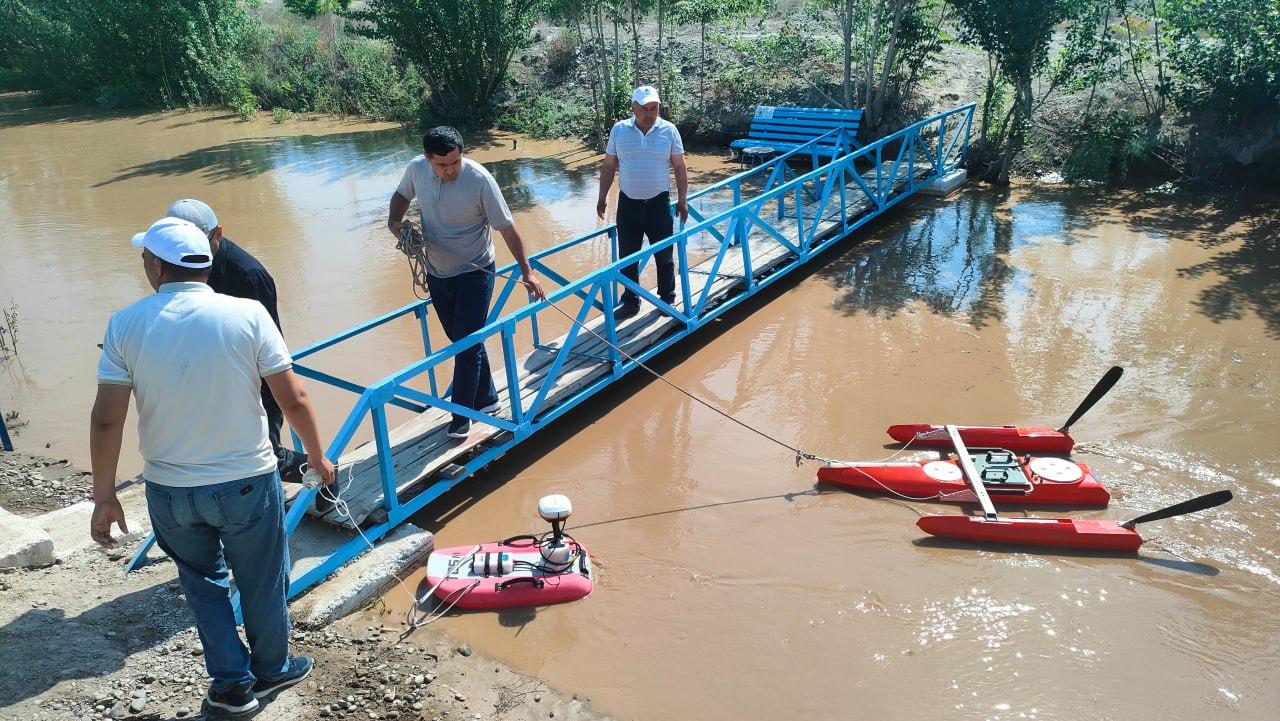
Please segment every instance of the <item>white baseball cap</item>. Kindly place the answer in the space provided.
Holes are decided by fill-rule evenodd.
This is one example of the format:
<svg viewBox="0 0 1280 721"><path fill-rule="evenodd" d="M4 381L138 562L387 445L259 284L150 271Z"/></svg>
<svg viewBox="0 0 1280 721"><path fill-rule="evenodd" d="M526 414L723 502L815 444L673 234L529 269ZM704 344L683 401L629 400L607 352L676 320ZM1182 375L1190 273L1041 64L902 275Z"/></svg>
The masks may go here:
<svg viewBox="0 0 1280 721"><path fill-rule="evenodd" d="M199 200L187 198L179 200L170 205L165 214L168 217L183 219L194 224L207 234L213 231L219 224L217 216L209 205Z"/></svg>
<svg viewBox="0 0 1280 721"><path fill-rule="evenodd" d="M195 224L183 219L171 217L165 217L152 224L147 231L135 234L132 240L132 247L144 247L156 256L169 263L186 268L199 269L211 267L212 255L208 238Z"/></svg>
<svg viewBox="0 0 1280 721"><path fill-rule="evenodd" d="M632 96L632 101L641 105L645 105L655 102L661 103L657 89L651 86L641 86L635 89Z"/></svg>

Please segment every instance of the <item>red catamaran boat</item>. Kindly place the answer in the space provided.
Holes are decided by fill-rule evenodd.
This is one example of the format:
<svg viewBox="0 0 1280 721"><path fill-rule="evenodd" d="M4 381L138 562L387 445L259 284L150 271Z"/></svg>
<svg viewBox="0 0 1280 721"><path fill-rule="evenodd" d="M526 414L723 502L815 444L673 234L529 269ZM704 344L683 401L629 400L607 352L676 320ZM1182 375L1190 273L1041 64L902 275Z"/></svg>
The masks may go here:
<svg viewBox="0 0 1280 721"><path fill-rule="evenodd" d="M1111 495L1086 465L1060 458L1023 455L1000 449L970 449L966 448L967 456L986 491L996 505L1046 505L1107 506ZM958 503L974 503L977 499L965 478L958 456L954 458L900 462L857 462L825 465L818 470L819 481L855 490L889 494L917 500L934 500Z"/></svg>

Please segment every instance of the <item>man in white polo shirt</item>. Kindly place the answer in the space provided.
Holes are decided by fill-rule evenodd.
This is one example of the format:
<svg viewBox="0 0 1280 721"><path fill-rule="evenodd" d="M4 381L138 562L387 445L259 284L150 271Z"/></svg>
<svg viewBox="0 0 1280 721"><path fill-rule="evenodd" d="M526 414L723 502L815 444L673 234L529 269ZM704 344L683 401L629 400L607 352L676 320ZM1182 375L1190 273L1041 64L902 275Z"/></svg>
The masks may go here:
<svg viewBox="0 0 1280 721"><path fill-rule="evenodd" d="M139 440L149 514L158 544L177 565L180 582L194 613L211 682L206 705L233 713L248 713L258 708L258 698L296 683L310 674L312 659L288 654L289 622L286 599L290 576L282 490L258 389L264 379L302 441L310 464L329 485L335 470L324 456L314 416L277 327L259 302L215 293L206 283L213 257L207 235L189 221L165 217L134 237L147 279L156 292L115 313L108 322L98 373L98 394L92 411L90 436L95 506L90 529L95 542L112 548L111 524L127 531L114 483L131 393L139 411ZM229 568L240 594L248 648L240 641L229 595Z"/></svg>
<svg viewBox="0 0 1280 721"><path fill-rule="evenodd" d="M660 100L657 91L650 85L635 89L632 98L633 117L615 123L610 132L600 177L597 213L602 220L606 213L608 196L615 174L620 174L617 216L618 246L619 258L640 251L646 235L651 245L670 237L674 231L673 220L670 210L670 172L674 170L678 194L676 210L683 224L688 218L687 201L688 181L682 139L676 126L659 116ZM675 301L673 249L668 248L655 254L659 298L670 305ZM631 289L626 288L614 316L620 319L630 318L638 312L639 298ZM632 280L638 280L638 267L632 264L622 271Z"/></svg>

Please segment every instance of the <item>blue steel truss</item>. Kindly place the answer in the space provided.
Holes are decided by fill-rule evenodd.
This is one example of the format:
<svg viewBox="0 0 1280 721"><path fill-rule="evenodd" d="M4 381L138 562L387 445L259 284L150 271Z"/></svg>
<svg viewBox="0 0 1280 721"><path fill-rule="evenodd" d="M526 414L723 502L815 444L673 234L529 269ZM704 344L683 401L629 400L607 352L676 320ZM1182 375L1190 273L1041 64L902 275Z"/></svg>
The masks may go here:
<svg viewBox="0 0 1280 721"><path fill-rule="evenodd" d="M859 148L845 130L834 130L811 142L834 142L843 150L822 165L808 144L690 195L690 222L671 237L620 260L617 256L617 226L603 227L529 256L530 266L558 287L545 301L531 303L506 314L501 313L521 280L515 263L497 269L502 277L486 326L466 337L435 350L426 322L432 300L418 300L295 352L293 369L302 376L358 395L355 404L328 448L327 456L337 462L366 418L371 420L382 488L382 520L362 529L365 537L374 542L454 486L637 367L779 279L913 193L963 164L968 148L974 107L973 103L929 117ZM390 405L419 413L433 407L494 426L500 431L455 470L402 503L398 498L386 409ZM423 357L367 387L304 365L304 359L407 316L416 320L422 334ZM435 370L463 350L490 341L500 343L506 383L498 389L510 402L509 418L490 415L450 402ZM676 322L659 340L628 357L619 352L618 324L613 315L618 285L628 287ZM586 324L593 320L607 343L598 359L608 362L608 371L565 397L549 397ZM674 248L681 295L670 305L622 274L622 269L638 261L642 265L665 248ZM531 401L522 400L516 329L528 323L534 345L556 355ZM613 262L573 281L551 268L551 259L574 248L607 238ZM318 565L291 580L290 598L330 575L369 546L356 534ZM580 302L566 337L555 347L542 345L539 316L552 303L571 303ZM286 517L287 531L293 534L318 490L309 488L298 495ZM761 260L752 233L785 250ZM732 293L712 286L727 276L734 280ZM128 567L139 565L150 544L144 544ZM425 376L430 393L408 386ZM711 271L690 270L711 260ZM811 166L802 172L792 164L806 161ZM696 250L705 254L701 261L690 257ZM723 273L729 258L734 272Z"/></svg>

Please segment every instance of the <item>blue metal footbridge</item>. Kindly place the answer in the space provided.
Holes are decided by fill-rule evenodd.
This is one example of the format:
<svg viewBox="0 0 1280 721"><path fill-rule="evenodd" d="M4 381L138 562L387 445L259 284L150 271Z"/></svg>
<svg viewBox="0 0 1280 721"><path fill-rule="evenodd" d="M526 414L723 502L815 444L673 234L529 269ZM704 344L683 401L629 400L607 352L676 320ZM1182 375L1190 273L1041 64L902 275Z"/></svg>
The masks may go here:
<svg viewBox="0 0 1280 721"><path fill-rule="evenodd" d="M292 535L307 515L352 533L326 556L293 570L290 598L326 578L432 501L619 379L813 258L901 201L960 168L968 150L974 107L970 104L934 115L861 147L847 128L833 129L769 161L689 195L689 223L672 236L622 259L617 256L617 229L612 224L530 255L530 265L555 289L547 298L507 311L520 282L520 269L513 264L498 269L499 279L487 325L459 341L436 348L427 324L432 300L418 300L295 352L296 373L355 395L354 404L326 452L338 465L344 505L315 504L317 489L305 489L293 500L285 522ZM368 386L321 371L312 364L327 348L358 342L363 334L392 322L413 323L420 329L423 356ZM453 357L480 343L488 348L501 401L499 410L486 414L451 402L446 384ZM669 305L645 284L643 271L656 252L674 249L677 279L677 299ZM556 258L607 243L610 262L580 278L568 278L555 270ZM613 315L623 286L648 303L639 315L623 320ZM446 427L453 412L473 418L472 435L463 441L446 437ZM393 428L388 421L388 405L412 412L411 420ZM370 423L373 441L351 449L352 438ZM642 267L641 283L630 281L621 270L637 261ZM138 550L128 568L141 565L150 543ZM550 340L544 331L566 327L567 331Z"/></svg>

